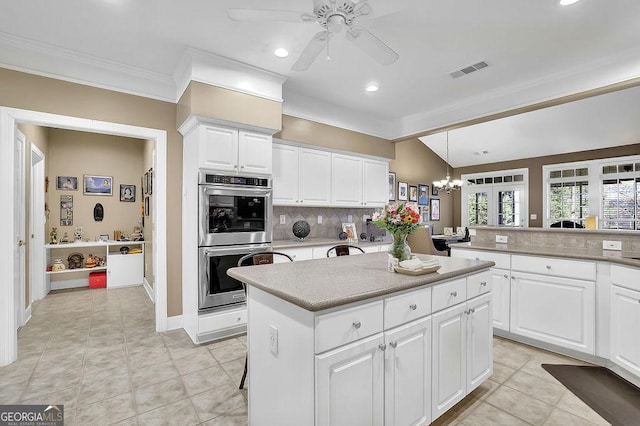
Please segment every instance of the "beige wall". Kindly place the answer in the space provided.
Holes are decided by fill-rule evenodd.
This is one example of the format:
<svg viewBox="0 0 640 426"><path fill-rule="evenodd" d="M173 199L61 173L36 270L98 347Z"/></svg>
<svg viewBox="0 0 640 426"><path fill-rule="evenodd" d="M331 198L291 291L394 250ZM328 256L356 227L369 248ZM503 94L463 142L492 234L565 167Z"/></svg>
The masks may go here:
<svg viewBox="0 0 640 426"><path fill-rule="evenodd" d="M191 81L178 102L176 121L178 128L190 115L197 115L211 117L236 123L240 123L275 130L281 130L282 103L239 92L194 81Z"/></svg>
<svg viewBox="0 0 640 426"><path fill-rule="evenodd" d="M437 197L431 196L432 181L445 178L446 172L446 162L438 156L421 142L417 139L412 139L395 144L395 160L390 162L390 171L396 173L396 193L397 191L397 182L406 182L410 185L424 184L429 185L430 191L429 198L440 198L440 220L428 222L433 224L434 234L443 234L443 228L453 226L453 220L452 211L454 194L439 193Z"/></svg>
<svg viewBox="0 0 640 426"><path fill-rule="evenodd" d="M282 115L282 130L273 136L280 139L347 151L388 158L391 159L395 158L395 151L394 144L388 140L340 128L304 119L285 115Z"/></svg>
<svg viewBox="0 0 640 426"><path fill-rule="evenodd" d="M522 168L528 168L529 172L529 214L537 214L537 220L529 220L529 227L542 227L543 221L543 182L542 169L543 165L607 158L640 154L640 144L629 145L604 149L584 151L567 154L531 158L505 162L486 164L455 169L453 175L458 179L462 174L466 174ZM456 227L461 225L461 197L457 192L454 202L453 220Z"/></svg>
<svg viewBox="0 0 640 426"><path fill-rule="evenodd" d="M64 115L139 126L163 130L167 131L167 247L167 316L176 316L182 313L181 260L181 225L182 163L182 138L176 129L176 104L81 85L0 68L0 105Z"/></svg>

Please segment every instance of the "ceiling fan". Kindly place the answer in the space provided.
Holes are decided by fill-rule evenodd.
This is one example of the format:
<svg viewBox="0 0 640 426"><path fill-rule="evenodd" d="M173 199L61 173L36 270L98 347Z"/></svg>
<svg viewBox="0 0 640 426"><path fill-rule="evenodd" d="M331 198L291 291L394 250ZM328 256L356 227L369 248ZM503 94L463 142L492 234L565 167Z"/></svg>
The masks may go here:
<svg viewBox="0 0 640 426"><path fill-rule="evenodd" d="M313 0L313 13L281 10L238 9L236 8L228 9L228 15L230 19L238 21L253 22L269 21L282 22L319 23L324 29L317 33L307 45L291 69L295 71L302 71L307 70L328 43L331 37L344 29L346 38L382 65L388 65L393 63L400 57L397 53L370 32L357 24L357 18L369 15L373 12L366 0L361 0L356 3L351 0Z"/></svg>

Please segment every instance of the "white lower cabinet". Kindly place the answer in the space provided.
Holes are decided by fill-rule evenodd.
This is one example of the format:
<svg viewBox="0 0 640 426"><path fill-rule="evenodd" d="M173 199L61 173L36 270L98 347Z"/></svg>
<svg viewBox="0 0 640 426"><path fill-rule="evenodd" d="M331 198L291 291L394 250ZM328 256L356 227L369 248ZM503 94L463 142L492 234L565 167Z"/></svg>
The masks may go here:
<svg viewBox="0 0 640 426"><path fill-rule="evenodd" d="M640 377L640 334L637 330L640 330L640 283L637 270L620 266L611 266L611 279L612 283L610 296L611 310L611 351L610 358L613 362L622 367L636 376Z"/></svg>
<svg viewBox="0 0 640 426"><path fill-rule="evenodd" d="M107 286L110 288L138 285L142 284L144 280L144 254L114 254L110 253L107 265Z"/></svg>
<svg viewBox="0 0 640 426"><path fill-rule="evenodd" d="M431 421L431 317L427 317L393 329L384 333L386 346L385 353L384 386L385 426L417 425L428 425Z"/></svg>
<svg viewBox="0 0 640 426"><path fill-rule="evenodd" d="M517 272L513 272L511 283L511 332L520 335L593 355L595 354L595 282L534 274Z"/></svg>
<svg viewBox="0 0 640 426"><path fill-rule="evenodd" d="M467 325L466 329L467 333L466 392L467 394L477 388L480 384L491 376L493 372L493 333L492 320L493 300L496 299L489 294L474 298L467 302Z"/></svg>
<svg viewBox="0 0 640 426"><path fill-rule="evenodd" d="M348 426L355 425L384 425L384 353L382 349L384 340L383 333L375 335L326 353L316 356L316 425Z"/></svg>
<svg viewBox="0 0 640 426"><path fill-rule="evenodd" d="M493 327L500 330L509 331L510 329L510 307L511 279L510 270L506 269L502 269L492 268L491 274L493 297Z"/></svg>

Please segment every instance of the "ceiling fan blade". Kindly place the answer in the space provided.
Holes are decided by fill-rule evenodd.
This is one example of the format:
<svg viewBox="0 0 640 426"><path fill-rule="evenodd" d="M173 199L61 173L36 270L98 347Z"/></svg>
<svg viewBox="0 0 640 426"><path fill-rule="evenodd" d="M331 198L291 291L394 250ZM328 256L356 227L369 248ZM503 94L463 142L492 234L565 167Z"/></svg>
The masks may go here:
<svg viewBox="0 0 640 426"><path fill-rule="evenodd" d="M389 65L395 62L400 57L397 53L367 30L361 27L351 27L346 34L346 38L352 42L378 62L383 65Z"/></svg>
<svg viewBox="0 0 640 426"><path fill-rule="evenodd" d="M236 9L232 8L227 10L227 14L229 18L236 21L255 22L271 21L278 22L292 22L296 23L303 22L316 21L316 17L303 12L294 11L272 10L246 9Z"/></svg>
<svg viewBox="0 0 640 426"><path fill-rule="evenodd" d="M331 36L329 32L325 31L321 31L315 35L305 48L298 59L293 65L291 69L295 71L303 71L307 70L317 57L325 46L327 41L327 38Z"/></svg>

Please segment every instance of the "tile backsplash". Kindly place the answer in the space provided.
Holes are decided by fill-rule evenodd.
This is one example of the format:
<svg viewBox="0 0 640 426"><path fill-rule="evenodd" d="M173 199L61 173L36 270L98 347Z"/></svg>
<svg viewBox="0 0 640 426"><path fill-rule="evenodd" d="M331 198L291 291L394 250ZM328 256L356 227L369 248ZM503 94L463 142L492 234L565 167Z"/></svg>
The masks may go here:
<svg viewBox="0 0 640 426"><path fill-rule="evenodd" d="M294 223L299 220L304 220L309 223L311 230L308 238L333 238L337 239L340 232L342 232L342 223L348 222L348 215L352 216L351 222L355 224L358 235L364 232L368 236L373 233L378 236L386 234L371 223L367 229L366 221L362 218L365 214L371 217L375 210L370 208L333 208L315 207L273 206L273 240L286 240L295 238L292 229ZM280 225L280 215L285 215L286 224ZM318 224L318 216L322 216L322 223Z"/></svg>

